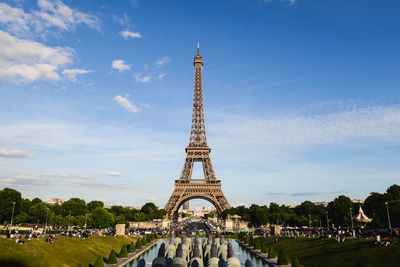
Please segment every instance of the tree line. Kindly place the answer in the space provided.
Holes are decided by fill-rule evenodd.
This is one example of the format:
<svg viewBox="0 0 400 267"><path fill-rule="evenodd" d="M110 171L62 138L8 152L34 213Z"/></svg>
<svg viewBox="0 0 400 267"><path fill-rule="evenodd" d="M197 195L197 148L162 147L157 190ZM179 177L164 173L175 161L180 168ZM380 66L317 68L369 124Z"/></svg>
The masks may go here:
<svg viewBox="0 0 400 267"><path fill-rule="evenodd" d="M368 226L374 228L388 228L388 220L386 206L387 205L390 216L392 229L400 226L400 185L394 184L388 188L384 194L372 192L365 200L363 204L359 203L353 203L350 198L344 195L339 196L329 203L327 207L320 205L316 205L310 201L305 201L293 208L283 205L279 205L272 202L269 206L265 205L258 205L254 204L247 208L243 206L232 208L224 211L220 216L224 219L229 215L237 215L241 216L242 220L248 221L252 226L257 227L268 223L292 226L300 226L327 227L327 217L330 225L346 227L351 226L351 216L355 217L358 213L360 204L366 215L373 220Z"/></svg>
<svg viewBox="0 0 400 267"><path fill-rule="evenodd" d="M46 220L48 225L65 226L71 225L83 227L86 221L89 228L111 227L119 223L126 223L130 221L149 221L155 219L162 219L166 213L164 209L158 209L156 205L151 202L147 203L139 209L132 209L119 206L112 206L108 209L104 207L104 202L95 200L86 203L85 200L78 198L72 198L59 205L51 205L38 198L31 200L22 198L21 193L15 189L5 188L0 191L0 221L6 224L10 223L12 215L13 203L15 201L13 219L13 224L25 223L30 224L45 224Z"/></svg>

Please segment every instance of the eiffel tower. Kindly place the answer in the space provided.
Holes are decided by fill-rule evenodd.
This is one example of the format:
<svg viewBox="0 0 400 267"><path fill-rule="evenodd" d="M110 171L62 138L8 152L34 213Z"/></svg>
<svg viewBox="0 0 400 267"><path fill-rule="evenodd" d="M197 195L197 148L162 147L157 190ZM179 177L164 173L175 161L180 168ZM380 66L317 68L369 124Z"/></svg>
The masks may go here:
<svg viewBox="0 0 400 267"><path fill-rule="evenodd" d="M202 74L203 59L199 52L199 43L198 41L197 54L194 58L195 75L192 120L191 125L189 144L185 149L186 157L179 180L175 180L175 185L174 190L165 207L167 214L170 218L174 217L181 206L191 199L199 198L204 199L210 202L214 205L219 213L226 209L231 208L223 193L221 187L221 181L216 179L210 157L210 148L207 144L204 115L203 101ZM204 179L191 179L194 162L202 162Z"/></svg>

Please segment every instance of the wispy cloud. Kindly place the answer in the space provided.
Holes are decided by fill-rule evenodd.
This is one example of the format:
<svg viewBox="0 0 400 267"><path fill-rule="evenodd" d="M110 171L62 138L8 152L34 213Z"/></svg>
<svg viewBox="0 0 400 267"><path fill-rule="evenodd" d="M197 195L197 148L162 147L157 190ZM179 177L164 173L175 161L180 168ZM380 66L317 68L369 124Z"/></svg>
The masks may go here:
<svg viewBox="0 0 400 267"><path fill-rule="evenodd" d="M124 60L118 59L120 60L114 60L111 65L112 65L112 68L117 70L121 72L128 70L129 70L131 69L131 65L125 63Z"/></svg>
<svg viewBox="0 0 400 267"><path fill-rule="evenodd" d="M247 119L235 118L235 122L217 123L209 125L210 132L214 135L213 142L223 145L230 145L234 143L238 145L271 147L280 148L290 148L323 144L330 144L337 143L349 140L366 139L385 141L400 141L400 107L397 106L387 107L376 106L374 107L355 109L351 111L344 111L335 113L309 116L287 117L276 117L269 119Z"/></svg>
<svg viewBox="0 0 400 267"><path fill-rule="evenodd" d="M129 23L129 19L126 13L122 13L124 14L122 16L112 15L112 19L116 22L118 22L121 26L125 26Z"/></svg>
<svg viewBox="0 0 400 267"><path fill-rule="evenodd" d="M143 83L149 82L151 80L151 76L147 75L148 76L143 76L143 73L139 73L135 74L135 77L136 81Z"/></svg>
<svg viewBox="0 0 400 267"><path fill-rule="evenodd" d="M134 39L137 38L143 38L143 36L138 32L134 32L127 30L125 30L120 33L122 37L126 40L128 40L130 38Z"/></svg>
<svg viewBox="0 0 400 267"><path fill-rule="evenodd" d="M280 2L290 5L294 5L297 1L298 0L280 0ZM270 3L274 1L275 0L264 0L264 3Z"/></svg>
<svg viewBox="0 0 400 267"><path fill-rule="evenodd" d="M158 79L163 79L166 75L164 72L163 74L159 74L158 77Z"/></svg>
<svg viewBox="0 0 400 267"><path fill-rule="evenodd" d="M264 195L276 197L282 196L281 197L289 196L298 197L308 197L324 195L334 195L343 194L347 192L345 191L303 191L299 192L268 192Z"/></svg>
<svg viewBox="0 0 400 267"><path fill-rule="evenodd" d="M11 158L37 158L37 155L35 154L24 151L16 150L7 150L3 148L4 149L0 149L0 157Z"/></svg>
<svg viewBox="0 0 400 267"><path fill-rule="evenodd" d="M128 96L130 95L125 95L125 97L123 97L119 95L118 95L114 97L114 101L115 101L121 106L127 110L133 113L135 113L139 111L139 108L131 103L128 99Z"/></svg>
<svg viewBox="0 0 400 267"><path fill-rule="evenodd" d="M62 71L62 72L68 80L73 81L71 82L76 82L77 80L77 75L88 74L86 73L90 73L94 72L92 70L78 69L66 69Z"/></svg>
<svg viewBox="0 0 400 267"><path fill-rule="evenodd" d="M119 172L111 171L112 172L107 172L106 175L109 176L115 177L119 177L123 176L123 174Z"/></svg>
<svg viewBox="0 0 400 267"><path fill-rule="evenodd" d="M163 58L156 61L157 66L160 67L161 67L169 63L170 62L170 58L168 57L163 57Z"/></svg>

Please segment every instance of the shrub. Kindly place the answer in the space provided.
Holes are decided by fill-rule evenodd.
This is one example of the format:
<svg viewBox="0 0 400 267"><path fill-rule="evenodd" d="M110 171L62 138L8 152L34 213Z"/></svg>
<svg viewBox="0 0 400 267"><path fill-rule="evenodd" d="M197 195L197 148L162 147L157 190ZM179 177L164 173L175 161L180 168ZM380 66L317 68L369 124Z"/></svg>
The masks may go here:
<svg viewBox="0 0 400 267"><path fill-rule="evenodd" d="M250 242L250 236L246 236L244 242L245 244L249 244Z"/></svg>
<svg viewBox="0 0 400 267"><path fill-rule="evenodd" d="M136 243L132 242L128 245L127 250L128 248L128 252L135 252L135 244Z"/></svg>
<svg viewBox="0 0 400 267"><path fill-rule="evenodd" d="M116 254L114 250L111 250L107 263L110 264L114 264L118 263L117 260Z"/></svg>
<svg viewBox="0 0 400 267"><path fill-rule="evenodd" d="M103 258L100 256L98 256L93 266L94 267L104 267L104 265Z"/></svg>
<svg viewBox="0 0 400 267"><path fill-rule="evenodd" d="M128 257L128 253L126 245L123 245L121 249L119 254L118 255L119 258L126 258Z"/></svg>
<svg viewBox="0 0 400 267"><path fill-rule="evenodd" d="M269 249L269 248L263 241L261 244L261 252L267 254Z"/></svg>
<svg viewBox="0 0 400 267"><path fill-rule="evenodd" d="M292 267L302 267L302 266L299 261L297 257L294 257L292 263Z"/></svg>
<svg viewBox="0 0 400 267"><path fill-rule="evenodd" d="M289 262L288 257L287 257L285 252L284 251L280 251L277 262L278 265L288 265Z"/></svg>
<svg viewBox="0 0 400 267"><path fill-rule="evenodd" d="M147 245L147 240L144 238L142 238L141 241L141 245L142 247Z"/></svg>
<svg viewBox="0 0 400 267"><path fill-rule="evenodd" d="M255 239L254 243L254 247L256 250L260 250L261 248L261 240L262 239L258 238L256 239Z"/></svg>
<svg viewBox="0 0 400 267"><path fill-rule="evenodd" d="M276 258L277 256L276 252L272 246L270 246L268 253L268 257L269 259Z"/></svg>
<svg viewBox="0 0 400 267"><path fill-rule="evenodd" d="M140 249L142 247L141 242L141 241L139 238L136 242L135 247L135 249Z"/></svg>
<svg viewBox="0 0 400 267"><path fill-rule="evenodd" d="M251 247L252 246L254 246L254 239L252 235L251 234L248 245Z"/></svg>

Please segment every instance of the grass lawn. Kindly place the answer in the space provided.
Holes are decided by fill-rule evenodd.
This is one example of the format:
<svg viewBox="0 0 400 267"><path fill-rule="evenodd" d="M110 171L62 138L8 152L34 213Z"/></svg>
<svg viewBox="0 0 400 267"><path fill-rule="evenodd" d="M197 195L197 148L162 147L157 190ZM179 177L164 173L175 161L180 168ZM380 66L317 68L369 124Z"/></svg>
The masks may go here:
<svg viewBox="0 0 400 267"><path fill-rule="evenodd" d="M364 239L360 240L352 239L347 240L343 243L339 243L333 238L323 240L316 238L307 238L301 237L297 239L280 237L278 243L273 243L275 237L265 238L265 244L272 245L277 251L284 250L291 261L294 256L298 257L301 263L305 266L316 266L312 264L315 264L319 267L333 267L337 266L344 267L348 266L379 267L389 267L400 266L400 244L396 243L390 247L376 247L373 243L375 239Z"/></svg>
<svg viewBox="0 0 400 267"><path fill-rule="evenodd" d="M0 266L13 266L9 264L5 265L5 260L12 260L21 264L18 266L38 266L42 267L51 266L79 266L86 267L94 263L97 257L100 256L108 258L111 249L114 249L118 254L123 244L127 244L136 239L135 237L116 236L116 237L109 236L101 237L93 237L82 239L58 236L54 245L45 242L45 237L28 240L22 239L27 243L23 244L16 244L14 240L4 238L0 238Z"/></svg>

